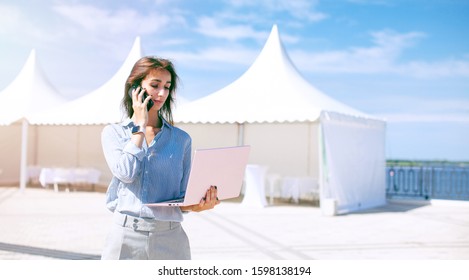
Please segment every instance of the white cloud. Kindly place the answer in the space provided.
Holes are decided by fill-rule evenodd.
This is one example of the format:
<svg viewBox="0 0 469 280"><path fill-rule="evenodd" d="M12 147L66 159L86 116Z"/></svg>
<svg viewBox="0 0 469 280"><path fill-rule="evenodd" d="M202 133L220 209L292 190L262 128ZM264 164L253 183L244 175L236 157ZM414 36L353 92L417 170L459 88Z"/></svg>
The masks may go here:
<svg viewBox="0 0 469 280"><path fill-rule="evenodd" d="M55 30L53 33L55 41L64 46L63 49L73 52L87 53L93 60L104 55L112 60L120 59L128 53L129 44L138 36L142 37L143 50L146 50L145 46L150 42L159 46L169 46L172 44L179 44L183 41L176 37L169 36L170 30L175 23L179 26L185 26L185 21L177 10L165 10L165 13L159 14L160 8L155 6L150 6L153 8L141 9L134 7L126 8L125 6L116 4L103 7L93 4L66 4L62 3L51 6L52 15L62 24L53 26ZM157 5L166 5L161 0Z"/></svg>
<svg viewBox="0 0 469 280"><path fill-rule="evenodd" d="M0 4L0 34L6 38L11 42L19 42L22 44L33 42L48 42L55 36L51 34L51 26L44 26L41 24L37 24L36 18L32 16L30 11L17 6ZM44 25L48 25L47 21Z"/></svg>
<svg viewBox="0 0 469 280"><path fill-rule="evenodd" d="M412 61L408 63L400 65L396 65L397 71L401 73L411 73L412 76L425 78L440 77L462 76L469 77L469 59L463 60L448 59L444 60L435 62L416 61Z"/></svg>
<svg viewBox="0 0 469 280"><path fill-rule="evenodd" d="M104 9L89 5L79 5L81 4L69 5L62 4L52 7L56 12L89 31L100 33L111 33L111 35L125 34L130 32L134 33L137 29L140 34L146 34L154 32L168 25L170 21L170 17L164 14L156 16L152 14L146 15L139 14L136 10L123 8L115 11Z"/></svg>
<svg viewBox="0 0 469 280"><path fill-rule="evenodd" d="M236 40L249 38L254 39L262 39L266 37L266 32L258 32L253 29L251 25L222 25L216 18L203 17L198 20L198 25L196 31L204 35L211 37L227 39L231 41L236 41Z"/></svg>
<svg viewBox="0 0 469 280"><path fill-rule="evenodd" d="M9 28L10 30L12 26L16 26L21 23L21 19L22 17L20 9L16 7L7 5L0 4L0 14L2 15L0 18L0 26L2 26L2 28L0 28L0 33L6 33Z"/></svg>
<svg viewBox="0 0 469 280"><path fill-rule="evenodd" d="M195 31L205 36L227 40L233 42L245 39L252 39L261 43L264 43L271 31L256 31L252 20L248 20L252 16L248 14L238 14L231 12L227 12L217 13L214 17L203 16L197 19L197 24L195 28ZM291 43L295 43L299 41L298 37L285 34L281 34L283 42Z"/></svg>
<svg viewBox="0 0 469 280"><path fill-rule="evenodd" d="M446 122L469 123L469 114L454 114L450 113L442 114L423 114L401 113L395 113L393 114L375 114L375 116L385 119L387 122L396 123L431 123Z"/></svg>
<svg viewBox="0 0 469 280"><path fill-rule="evenodd" d="M384 5L389 6L395 4L393 1L385 0L348 0L348 2L356 4L369 5Z"/></svg>
<svg viewBox="0 0 469 280"><path fill-rule="evenodd" d="M420 32L398 33L394 31L388 29L380 31L371 33L372 40L379 49L383 50L385 54L391 57L394 55L398 55L406 48L411 47L417 43L419 39L425 37L425 34Z"/></svg>
<svg viewBox="0 0 469 280"><path fill-rule="evenodd" d="M55 3L47 5L36 4L27 6L19 4L6 5L0 4L0 13L4 16L0 16L0 35L7 40L8 44L24 46L30 48L55 49L54 52L86 52L86 50L93 50L97 52L109 50L115 58L127 54L128 46L123 42L129 42L137 36L153 35L164 36L165 40L158 45L167 45L181 42L181 39L168 37L166 31L176 24L180 26L185 24L184 19L177 10L169 10L161 15L155 15L157 8L144 10L141 14L136 8L118 8L111 6L104 8L87 4L67 4L62 1L54 1ZM92 58L96 54L90 54Z"/></svg>
<svg viewBox="0 0 469 280"><path fill-rule="evenodd" d="M209 68L215 64L220 63L225 64L227 63L237 65L245 65L248 63L253 62L258 53L259 52L244 48L235 47L230 49L226 48L209 48L198 51L190 52L166 51L160 54L166 57L170 57L178 61L178 64L183 64L187 66L194 65L192 66L200 67Z"/></svg>
<svg viewBox="0 0 469 280"><path fill-rule="evenodd" d="M381 98L383 103L389 102L393 104L390 108L394 108L392 113L385 113L379 114L380 117L385 119L390 122L456 122L469 123L469 100L460 98L449 98L445 99L439 98L438 99L412 96L402 96L400 97L393 97ZM406 104L404 105L398 106L398 104Z"/></svg>
<svg viewBox="0 0 469 280"><path fill-rule="evenodd" d="M368 47L354 47L344 50L329 51L312 53L300 50L293 50L288 52L301 70L314 72L347 73L391 73L424 78L428 78L446 76L469 76L469 59L461 60L454 59L430 62L426 61L415 61L401 62L400 59L405 50L415 45L425 34L419 32L399 33L387 30L371 33L372 45Z"/></svg>
<svg viewBox="0 0 469 280"><path fill-rule="evenodd" d="M318 12L316 8L318 1L316 0L297 0L293 1L277 0L259 0L255 1L249 0L231 0L230 3L233 7L238 8L252 8L262 10L266 12L277 13L279 14L283 13L287 13L296 19L301 20L305 20L309 22L315 22L323 20L328 17L325 13Z"/></svg>

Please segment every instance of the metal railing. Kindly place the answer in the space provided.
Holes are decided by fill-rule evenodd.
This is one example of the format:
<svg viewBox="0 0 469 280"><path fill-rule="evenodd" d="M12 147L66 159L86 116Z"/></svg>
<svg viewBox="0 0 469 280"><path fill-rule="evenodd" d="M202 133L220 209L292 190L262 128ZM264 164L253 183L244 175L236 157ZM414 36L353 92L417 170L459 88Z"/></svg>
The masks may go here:
<svg viewBox="0 0 469 280"><path fill-rule="evenodd" d="M469 167L433 167L427 167L421 166L417 167L397 166L386 166L386 194L388 198L397 197L410 197L422 199L438 199L461 200L469 200Z"/></svg>

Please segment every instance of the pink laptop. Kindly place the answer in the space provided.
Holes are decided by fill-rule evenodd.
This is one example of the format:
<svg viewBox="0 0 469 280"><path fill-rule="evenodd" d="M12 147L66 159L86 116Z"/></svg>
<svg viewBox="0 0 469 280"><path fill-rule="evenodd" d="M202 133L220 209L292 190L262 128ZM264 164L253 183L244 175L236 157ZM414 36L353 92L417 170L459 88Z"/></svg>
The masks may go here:
<svg viewBox="0 0 469 280"><path fill-rule="evenodd" d="M239 196L243 182L245 169L249 159L250 146L237 146L233 147L227 147L207 149L197 149L194 154L193 158L185 196L185 198L168 201L144 204L149 207L156 206L182 206L198 204L205 195L206 191L212 186L217 186L217 192L219 200L223 200Z"/></svg>

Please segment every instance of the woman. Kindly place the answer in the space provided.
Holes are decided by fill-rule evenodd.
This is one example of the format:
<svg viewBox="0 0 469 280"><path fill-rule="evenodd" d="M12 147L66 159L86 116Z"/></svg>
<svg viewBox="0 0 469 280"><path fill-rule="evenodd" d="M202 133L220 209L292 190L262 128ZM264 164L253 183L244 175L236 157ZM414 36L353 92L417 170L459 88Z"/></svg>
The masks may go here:
<svg viewBox="0 0 469 280"><path fill-rule="evenodd" d="M183 197L186 189L191 161L191 138L187 133L173 126L172 109L178 78L172 63L168 60L154 57L144 57L136 62L126 82L122 105L129 119L121 123L106 126L102 133L102 144L106 160L113 176L106 195L107 207L114 212L114 224L109 235L101 259L190 259L191 255L188 238L180 224L183 219L183 213L191 211L198 212L210 209L219 204L216 187L210 187L199 204L179 207L149 207L143 204Z"/></svg>

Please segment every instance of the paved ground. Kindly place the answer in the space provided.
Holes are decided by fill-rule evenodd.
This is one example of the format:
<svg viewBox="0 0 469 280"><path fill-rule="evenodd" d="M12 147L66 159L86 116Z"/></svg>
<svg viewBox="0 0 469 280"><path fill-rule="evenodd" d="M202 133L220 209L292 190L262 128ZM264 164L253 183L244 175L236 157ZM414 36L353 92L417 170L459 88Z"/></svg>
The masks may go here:
<svg viewBox="0 0 469 280"><path fill-rule="evenodd" d="M279 260L314 259L325 260L332 259L337 260L352 259L367 260L376 259L469 260L469 202L451 203L442 202L429 205L422 205L392 202L382 207L359 213L331 217L323 216L316 206L279 205L262 208L247 208L236 202L225 202L210 212L188 214L183 224L191 242L193 259L204 260ZM0 187L0 259L6 260L79 259L98 259L105 239L111 224L111 213L104 207L104 194L91 192L54 192L48 189L28 188L22 192L16 188Z"/></svg>

